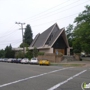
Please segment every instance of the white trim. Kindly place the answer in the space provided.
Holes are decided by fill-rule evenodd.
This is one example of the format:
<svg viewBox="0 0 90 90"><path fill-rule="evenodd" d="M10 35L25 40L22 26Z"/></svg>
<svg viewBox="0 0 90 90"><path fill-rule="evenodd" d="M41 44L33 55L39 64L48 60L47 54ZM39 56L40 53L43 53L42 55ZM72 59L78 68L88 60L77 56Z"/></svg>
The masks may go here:
<svg viewBox="0 0 90 90"><path fill-rule="evenodd" d="M12 48L12 50L18 51L23 50L23 48Z"/></svg>
<svg viewBox="0 0 90 90"><path fill-rule="evenodd" d="M65 35L65 30L61 33L64 33L65 37L65 39L64 40L67 45L68 49L69 47L68 40L66 34Z"/></svg>
<svg viewBox="0 0 90 90"><path fill-rule="evenodd" d="M63 28L62 30L53 42L51 46L53 45L60 35L64 30Z"/></svg>
<svg viewBox="0 0 90 90"><path fill-rule="evenodd" d="M57 24L55 24L52 29L45 41L43 45L41 46L44 46L51 33Z"/></svg>
<svg viewBox="0 0 90 90"><path fill-rule="evenodd" d="M52 47L48 46L46 47L37 47L37 49L50 49ZM33 47L28 47L29 50L33 50L35 48Z"/></svg>
<svg viewBox="0 0 90 90"><path fill-rule="evenodd" d="M64 32L66 37L66 41L69 48L68 40L65 32L65 31Z"/></svg>

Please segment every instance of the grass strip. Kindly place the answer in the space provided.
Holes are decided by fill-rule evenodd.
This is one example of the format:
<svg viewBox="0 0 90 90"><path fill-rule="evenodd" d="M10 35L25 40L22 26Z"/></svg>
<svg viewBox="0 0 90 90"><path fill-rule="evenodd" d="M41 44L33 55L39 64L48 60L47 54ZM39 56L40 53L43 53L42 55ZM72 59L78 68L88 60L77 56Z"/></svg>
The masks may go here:
<svg viewBox="0 0 90 90"><path fill-rule="evenodd" d="M55 63L51 63L51 66L60 66L73 67L81 67L87 65L85 64L68 64L64 63L66 64Z"/></svg>

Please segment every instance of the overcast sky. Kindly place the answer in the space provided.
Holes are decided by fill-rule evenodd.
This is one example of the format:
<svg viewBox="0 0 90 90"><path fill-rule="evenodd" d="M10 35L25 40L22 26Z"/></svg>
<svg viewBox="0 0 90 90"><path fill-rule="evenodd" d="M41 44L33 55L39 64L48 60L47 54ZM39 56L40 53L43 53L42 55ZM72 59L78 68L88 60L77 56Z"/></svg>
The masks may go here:
<svg viewBox="0 0 90 90"><path fill-rule="evenodd" d="M73 24L73 22L76 16L78 16L78 14L84 10L86 5L90 5L90 0L0 0L0 49L4 49L6 46L11 44L13 48L14 47L18 47L22 41L22 33L20 29L19 31L20 26L14 23L16 22L27 23L24 25L24 29L28 23L29 24L30 24L33 34L33 39L37 33L41 33L55 23L57 23L60 29L61 28L66 27L70 24Z"/></svg>

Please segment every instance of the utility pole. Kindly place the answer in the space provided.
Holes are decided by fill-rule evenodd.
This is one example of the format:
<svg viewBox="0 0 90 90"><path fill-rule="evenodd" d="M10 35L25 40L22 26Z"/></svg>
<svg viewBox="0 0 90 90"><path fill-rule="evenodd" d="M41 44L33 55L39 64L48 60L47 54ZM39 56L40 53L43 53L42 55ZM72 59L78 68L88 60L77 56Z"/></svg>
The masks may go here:
<svg viewBox="0 0 90 90"><path fill-rule="evenodd" d="M20 24L21 26L22 34L22 38L23 50L23 54L24 52L24 41L23 32L23 28L24 30L23 25L26 23L16 22L14 23L16 24Z"/></svg>

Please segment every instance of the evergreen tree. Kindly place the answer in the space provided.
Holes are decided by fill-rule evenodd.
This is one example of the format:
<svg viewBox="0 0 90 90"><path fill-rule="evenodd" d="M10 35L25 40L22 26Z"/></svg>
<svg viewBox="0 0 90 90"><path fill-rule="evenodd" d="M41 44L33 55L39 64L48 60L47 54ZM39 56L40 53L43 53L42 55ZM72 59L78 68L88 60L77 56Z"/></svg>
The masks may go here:
<svg viewBox="0 0 90 90"><path fill-rule="evenodd" d="M5 51L5 57L8 58L14 58L15 54L15 51L12 50L12 46L10 45L11 46L6 46Z"/></svg>
<svg viewBox="0 0 90 90"><path fill-rule="evenodd" d="M28 24L25 29L24 38L24 43L28 44L29 45L32 43L33 39L33 35L30 25Z"/></svg>
<svg viewBox="0 0 90 90"><path fill-rule="evenodd" d="M0 50L0 58L5 58L5 50L1 49L3 50Z"/></svg>
<svg viewBox="0 0 90 90"><path fill-rule="evenodd" d="M24 47L29 47L31 45L28 45L28 44L24 42L25 43L21 43L20 46L22 49L24 45Z"/></svg>

